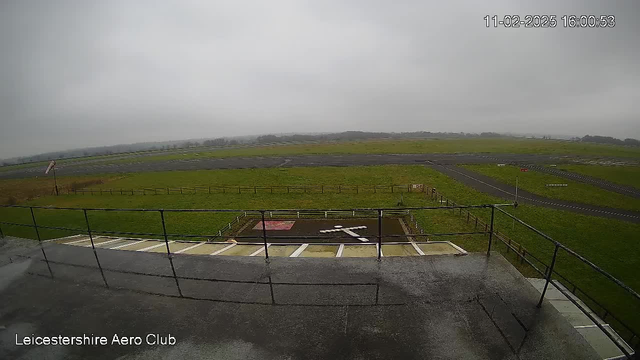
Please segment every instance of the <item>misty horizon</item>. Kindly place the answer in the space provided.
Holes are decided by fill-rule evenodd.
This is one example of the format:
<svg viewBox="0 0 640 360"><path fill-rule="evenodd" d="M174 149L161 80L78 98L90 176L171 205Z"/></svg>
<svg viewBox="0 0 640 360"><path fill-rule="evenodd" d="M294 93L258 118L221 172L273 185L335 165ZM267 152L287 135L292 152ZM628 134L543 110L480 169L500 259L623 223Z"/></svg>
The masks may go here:
<svg viewBox="0 0 640 360"><path fill-rule="evenodd" d="M384 1L320 2L282 0L266 3L246 1L180 2L121 1L99 2L64 1L37 3L10 0L0 4L0 158L6 159L60 151L113 145L269 134L332 133L347 131L500 133L581 136L586 134L640 139L640 77L637 39L640 4L634 1L610 2L591 1L543 2L440 3L412 2L399 5ZM486 28L483 16L497 14L615 14L616 27L603 29L526 29Z"/></svg>

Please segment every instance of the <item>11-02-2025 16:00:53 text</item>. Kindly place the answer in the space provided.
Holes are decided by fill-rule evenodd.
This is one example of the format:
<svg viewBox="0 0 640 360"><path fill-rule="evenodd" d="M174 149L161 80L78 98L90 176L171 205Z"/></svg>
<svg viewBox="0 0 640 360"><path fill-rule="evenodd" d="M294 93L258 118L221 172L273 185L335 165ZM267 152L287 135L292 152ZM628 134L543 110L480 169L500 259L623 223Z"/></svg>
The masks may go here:
<svg viewBox="0 0 640 360"><path fill-rule="evenodd" d="M554 15L505 15L501 17L497 15L486 15L484 18L486 27L524 28L554 28L558 27L571 28L613 28L616 24L616 20L615 15L564 15L560 16Z"/></svg>

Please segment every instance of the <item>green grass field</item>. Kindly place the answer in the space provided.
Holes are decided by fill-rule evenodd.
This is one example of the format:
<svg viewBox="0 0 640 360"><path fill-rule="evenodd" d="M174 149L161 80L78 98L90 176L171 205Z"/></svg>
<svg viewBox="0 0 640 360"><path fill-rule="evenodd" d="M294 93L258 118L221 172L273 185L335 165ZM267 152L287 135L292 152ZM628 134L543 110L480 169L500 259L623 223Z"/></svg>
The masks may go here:
<svg viewBox="0 0 640 360"><path fill-rule="evenodd" d="M413 154L420 153L516 153L580 155L597 157L606 156L628 158L640 158L640 148L610 145L553 140L502 138L480 138L474 139L463 138L459 139L397 140L372 140L352 142L337 142L239 147L225 148L211 148L207 147L171 150L169 154L158 154L154 151L133 153L128 155L142 154L147 156L119 159L122 154L116 154L64 160L60 160L62 163L89 160L104 161L104 163L121 163L178 160L219 157L301 155L330 154L378 154L401 153ZM38 166L46 167L46 162L16 165L0 167L0 171L5 171L27 167Z"/></svg>
<svg viewBox="0 0 640 360"><path fill-rule="evenodd" d="M635 198L602 189L595 186L553 175L535 171L521 172L520 167L514 166L505 166L499 167L494 164L489 165L464 165L465 168L493 178L501 182L509 185L515 188L516 176L518 177L518 188L536 194L551 198L621 209L640 211L640 199ZM546 184L567 184L567 187L547 187Z"/></svg>
<svg viewBox="0 0 640 360"><path fill-rule="evenodd" d="M115 160L114 162L181 160L218 157L254 156L305 155L328 154L349 154L430 153L521 153L608 156L636 158L640 157L640 149L627 147L580 143L564 141L525 139L501 138L493 139L448 139L367 141L336 143L304 144L252 147L207 151L206 148L199 152L187 151L178 151L174 154L141 157L134 160L128 159Z"/></svg>
<svg viewBox="0 0 640 360"><path fill-rule="evenodd" d="M327 167L311 168L225 170L130 174L102 185L106 188L168 186L189 186L211 184L278 185L283 184L390 184L423 183L434 187L460 204L498 203L503 201L483 194L423 165L335 168ZM382 193L338 194L268 194L227 194L103 196L68 195L57 197L49 196L25 202L34 205L50 205L63 207L152 208L179 208L257 209L264 208L317 208L394 207L400 198L399 194ZM523 205L516 209L509 210L525 221L578 252L635 289L640 291L640 280L634 272L640 265L640 243L635 240L640 230L640 225L615 220L592 217L558 210ZM616 315L624 314L636 329L640 331L640 315L636 312L638 305L594 272L561 252L557 265L557 269L604 304ZM159 213L91 212L89 216L93 229L99 231L161 232ZM238 214L185 214L167 213L166 217L168 233L214 234ZM498 213L496 217L496 229L506 234L526 247L529 252L549 263L554 247L547 241ZM419 223L429 232L473 231L473 224L466 224L463 218L448 211L428 210L415 213ZM40 225L72 227L82 232L85 226L82 211L37 209L35 213ZM447 237L469 251L486 251L487 238L481 235ZM31 223L29 210L1 208L0 215L4 221ZM421 193L402 194L406 206L436 205ZM34 229L3 225L2 229L6 234L34 238ZM75 232L42 229L42 235L47 238L69 235ZM476 210L475 213L489 219L489 210ZM504 251L504 247L496 246L498 250ZM524 274L533 274L523 269Z"/></svg>
<svg viewBox="0 0 640 360"><path fill-rule="evenodd" d="M623 185L635 187L640 189L640 166L610 166L588 165L559 165L557 169L562 169L577 173L602 179Z"/></svg>

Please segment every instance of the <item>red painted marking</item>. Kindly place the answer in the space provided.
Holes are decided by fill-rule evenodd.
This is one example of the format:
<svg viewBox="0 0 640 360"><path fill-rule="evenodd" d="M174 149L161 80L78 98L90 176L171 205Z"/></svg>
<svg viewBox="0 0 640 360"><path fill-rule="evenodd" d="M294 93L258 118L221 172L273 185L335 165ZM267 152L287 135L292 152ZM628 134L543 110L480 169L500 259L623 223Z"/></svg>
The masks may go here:
<svg viewBox="0 0 640 360"><path fill-rule="evenodd" d="M523 172L528 172L528 169L526 168L521 168L520 171Z"/></svg>
<svg viewBox="0 0 640 360"><path fill-rule="evenodd" d="M265 221L265 229L270 231L273 230L282 230L286 231L291 230L295 222L296 221ZM253 228L253 230L262 230L263 226L262 221L258 221L258 222Z"/></svg>

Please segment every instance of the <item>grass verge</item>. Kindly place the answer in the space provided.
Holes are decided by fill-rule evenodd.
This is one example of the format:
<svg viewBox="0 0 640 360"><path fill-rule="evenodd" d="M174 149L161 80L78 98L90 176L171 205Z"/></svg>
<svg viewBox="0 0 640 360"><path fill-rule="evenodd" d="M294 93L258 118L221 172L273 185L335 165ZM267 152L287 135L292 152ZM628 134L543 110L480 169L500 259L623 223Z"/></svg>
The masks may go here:
<svg viewBox="0 0 640 360"><path fill-rule="evenodd" d="M590 165L559 165L557 169L565 170L585 175L603 179L611 182L634 187L640 189L640 167L636 166L612 166Z"/></svg>
<svg viewBox="0 0 640 360"><path fill-rule="evenodd" d="M520 167L508 165L499 167L495 164L491 165L464 165L465 168L493 178L503 183L515 188L516 182L516 177L518 177L518 187L523 190L542 196L555 199L577 202L588 204L621 209L640 211L640 199L638 199L602 189L596 186L587 184L553 175L535 171L521 172ZM545 185L547 184L565 184L569 185L565 187L550 187Z"/></svg>

